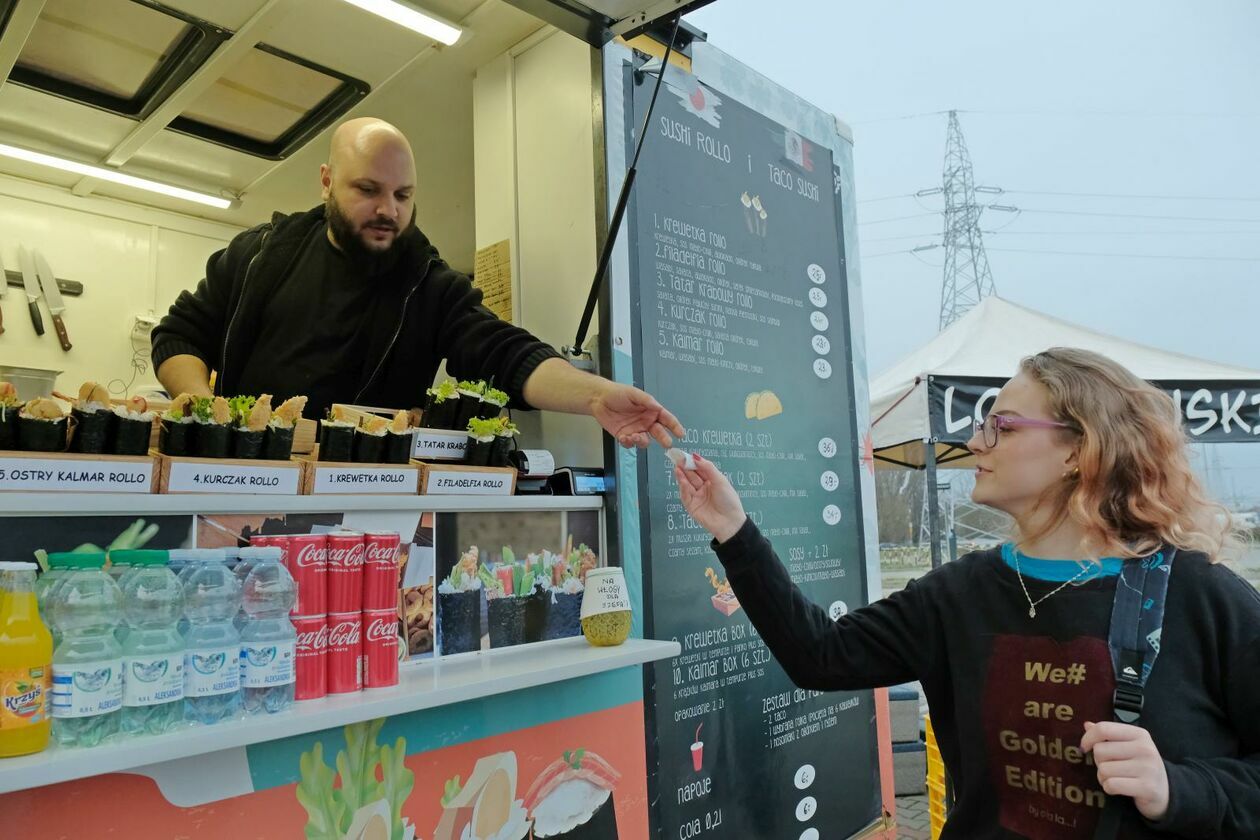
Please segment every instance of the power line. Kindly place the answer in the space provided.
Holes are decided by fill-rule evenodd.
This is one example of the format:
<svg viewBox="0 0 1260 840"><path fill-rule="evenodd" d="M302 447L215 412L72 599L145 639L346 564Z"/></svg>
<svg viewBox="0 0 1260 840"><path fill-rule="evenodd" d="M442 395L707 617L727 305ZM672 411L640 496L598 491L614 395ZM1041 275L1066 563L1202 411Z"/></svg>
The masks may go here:
<svg viewBox="0 0 1260 840"><path fill-rule="evenodd" d="M1113 231L1091 230L1039 231L1008 231L1004 229L982 231L987 235L997 234L1002 231L1005 235L1028 236L1117 236L1136 235L1177 236L1181 235L1194 236L1241 235L1252 236L1260 236L1260 230L1129 230ZM877 240L862 240L866 241L879 241Z"/></svg>
<svg viewBox="0 0 1260 840"><path fill-rule="evenodd" d="M1251 219L1232 217L1205 217L1112 213L1084 211L1054 210L1019 208L1021 212L1048 215L1063 215L1112 218L1135 218L1142 219L1211 222L1247 223L1260 224L1260 218Z"/></svg>
<svg viewBox="0 0 1260 840"><path fill-rule="evenodd" d="M1054 191L1015 190L1005 190L1005 193L1025 195L1060 196L1117 199L1166 200L1241 202L1260 202L1260 197L1234 196L1169 195L1151 194L1101 193Z"/></svg>
<svg viewBox="0 0 1260 840"><path fill-rule="evenodd" d="M859 204L880 202L914 197L914 193L908 193L906 194L894 195L865 199L860 199L855 203Z"/></svg>
<svg viewBox="0 0 1260 840"><path fill-rule="evenodd" d="M938 235L940 231L934 231L929 233L910 235L892 236L871 238L867 239L859 239L863 243L868 243L886 241L894 241L914 239L922 239Z"/></svg>
<svg viewBox="0 0 1260 840"><path fill-rule="evenodd" d="M923 217L928 216L939 216L940 212L928 212L884 219L859 222L859 226L868 225L879 224Z"/></svg>
<svg viewBox="0 0 1260 840"><path fill-rule="evenodd" d="M1093 252L1085 252L1000 248L991 248L987 250L1014 253L1098 257L1173 260L1206 261L1251 262L1260 262L1260 257L1197 256L1193 255L1169 255Z"/></svg>

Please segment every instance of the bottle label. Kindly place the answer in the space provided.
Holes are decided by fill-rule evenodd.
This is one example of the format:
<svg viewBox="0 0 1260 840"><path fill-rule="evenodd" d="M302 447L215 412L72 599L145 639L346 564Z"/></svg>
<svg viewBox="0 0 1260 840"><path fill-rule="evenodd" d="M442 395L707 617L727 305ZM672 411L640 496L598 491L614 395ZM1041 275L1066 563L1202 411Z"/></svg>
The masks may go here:
<svg viewBox="0 0 1260 840"><path fill-rule="evenodd" d="M184 695L184 656L181 652L157 656L136 656L124 658L124 686L123 705L129 707L147 706L181 700Z"/></svg>
<svg viewBox="0 0 1260 840"><path fill-rule="evenodd" d="M123 690L122 659L114 659L85 663L54 664L52 670L52 682L51 703L53 718L75 718L93 716L114 712L121 707Z"/></svg>
<svg viewBox="0 0 1260 840"><path fill-rule="evenodd" d="M186 697L202 697L237 692L240 687L239 647L227 647L202 649L186 652L184 672Z"/></svg>
<svg viewBox="0 0 1260 840"><path fill-rule="evenodd" d="M296 681L295 666L296 643L293 639L284 641L252 642L241 646L241 683L244 688L259 688L289 684Z"/></svg>
<svg viewBox="0 0 1260 840"><path fill-rule="evenodd" d="M48 701L51 685L51 668L47 666L23 668L0 669L0 731L18 729L45 721L49 717Z"/></svg>

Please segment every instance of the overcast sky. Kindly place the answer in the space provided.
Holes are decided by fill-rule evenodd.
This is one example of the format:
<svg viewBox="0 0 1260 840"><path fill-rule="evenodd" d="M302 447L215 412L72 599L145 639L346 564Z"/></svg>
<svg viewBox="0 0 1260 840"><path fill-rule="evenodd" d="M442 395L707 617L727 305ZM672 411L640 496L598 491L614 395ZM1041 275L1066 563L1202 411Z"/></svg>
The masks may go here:
<svg viewBox="0 0 1260 840"><path fill-rule="evenodd" d="M875 375L935 335L940 303L943 250L905 251L940 241L940 198L904 197L941 184L947 110L957 108L978 183L1008 191L990 202L1020 208L1020 213L984 211L985 240L997 292L1017 303L1111 334L1224 363L1260 368L1260 88L1260 3L1255 0L1063 2L1036 4L966 0L950 4L897 0L718 0L688 17L719 48L847 122L853 128L868 354ZM1260 500L1260 444L1217 446L1216 494Z"/></svg>

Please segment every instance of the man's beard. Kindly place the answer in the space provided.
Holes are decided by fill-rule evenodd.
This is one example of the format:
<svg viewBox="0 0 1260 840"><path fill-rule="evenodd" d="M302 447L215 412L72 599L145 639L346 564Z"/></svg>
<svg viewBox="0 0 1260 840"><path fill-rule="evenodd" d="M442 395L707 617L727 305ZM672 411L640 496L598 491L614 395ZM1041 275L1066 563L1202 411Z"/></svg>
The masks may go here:
<svg viewBox="0 0 1260 840"><path fill-rule="evenodd" d="M380 224L394 226L396 231L393 241L383 249L373 249L366 244L360 232L356 231L353 221L343 212L336 200L331 190L325 205L326 221L336 244L351 261L369 267L392 264L403 245L403 237L414 223L414 207L411 219L399 230L393 221L383 217L378 217L367 224Z"/></svg>

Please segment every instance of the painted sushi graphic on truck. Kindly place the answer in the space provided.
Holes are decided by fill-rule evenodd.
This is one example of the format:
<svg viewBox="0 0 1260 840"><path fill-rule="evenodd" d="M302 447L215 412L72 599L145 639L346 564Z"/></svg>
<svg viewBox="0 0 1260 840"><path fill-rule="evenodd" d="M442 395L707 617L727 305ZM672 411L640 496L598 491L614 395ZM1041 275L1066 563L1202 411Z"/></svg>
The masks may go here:
<svg viewBox="0 0 1260 840"><path fill-rule="evenodd" d="M578 749L564 752L562 757L548 765L533 782L523 800L532 822L534 838L562 838L569 840L613 840L619 838L613 796L621 776L609 763L594 753Z"/></svg>

